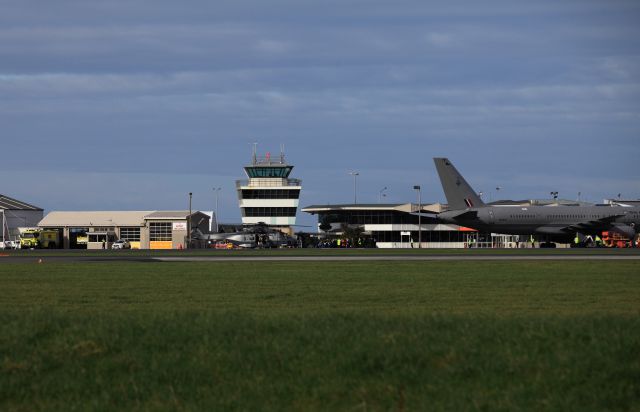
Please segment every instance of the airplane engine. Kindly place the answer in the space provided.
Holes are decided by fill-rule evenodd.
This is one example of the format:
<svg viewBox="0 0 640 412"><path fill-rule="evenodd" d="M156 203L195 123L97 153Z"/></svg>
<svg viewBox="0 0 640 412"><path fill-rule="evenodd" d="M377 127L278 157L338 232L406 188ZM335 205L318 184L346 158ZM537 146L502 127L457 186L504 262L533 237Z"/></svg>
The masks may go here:
<svg viewBox="0 0 640 412"><path fill-rule="evenodd" d="M558 236L563 235L568 235L566 231L565 231L563 227L549 226L541 226L536 229L536 233L546 235L554 235Z"/></svg>

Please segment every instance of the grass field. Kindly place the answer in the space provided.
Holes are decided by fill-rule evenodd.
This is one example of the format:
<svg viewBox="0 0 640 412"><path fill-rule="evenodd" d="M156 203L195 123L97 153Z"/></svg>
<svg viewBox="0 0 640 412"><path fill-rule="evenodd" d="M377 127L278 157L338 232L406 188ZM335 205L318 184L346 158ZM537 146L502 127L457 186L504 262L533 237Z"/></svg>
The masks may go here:
<svg viewBox="0 0 640 412"><path fill-rule="evenodd" d="M0 410L362 410L640 410L640 261L587 262L276 262L8 264L0 262Z"/></svg>

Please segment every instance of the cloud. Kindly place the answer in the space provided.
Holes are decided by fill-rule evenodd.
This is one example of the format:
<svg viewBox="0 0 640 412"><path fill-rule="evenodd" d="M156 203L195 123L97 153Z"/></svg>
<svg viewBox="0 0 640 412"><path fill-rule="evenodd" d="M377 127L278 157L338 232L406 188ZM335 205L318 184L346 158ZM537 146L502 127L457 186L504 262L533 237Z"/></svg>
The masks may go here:
<svg viewBox="0 0 640 412"><path fill-rule="evenodd" d="M445 47L449 46L453 44L453 39L451 35L443 33L430 33L426 35L426 39L429 44L436 47Z"/></svg>
<svg viewBox="0 0 640 412"><path fill-rule="evenodd" d="M271 54L282 54L288 52L292 49L290 42L286 42L274 40L266 39L261 39L257 41L256 48L259 51Z"/></svg>

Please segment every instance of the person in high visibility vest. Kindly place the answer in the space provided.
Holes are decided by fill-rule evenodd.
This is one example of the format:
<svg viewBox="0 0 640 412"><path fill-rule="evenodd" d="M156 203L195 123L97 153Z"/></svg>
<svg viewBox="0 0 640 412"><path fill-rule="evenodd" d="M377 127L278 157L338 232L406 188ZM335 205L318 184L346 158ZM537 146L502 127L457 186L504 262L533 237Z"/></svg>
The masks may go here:
<svg viewBox="0 0 640 412"><path fill-rule="evenodd" d="M574 239L574 243L577 248L580 242L580 240L578 235L576 232L576 235Z"/></svg>
<svg viewBox="0 0 640 412"><path fill-rule="evenodd" d="M596 234L595 239L596 247L601 247L602 245L602 239L597 235Z"/></svg>

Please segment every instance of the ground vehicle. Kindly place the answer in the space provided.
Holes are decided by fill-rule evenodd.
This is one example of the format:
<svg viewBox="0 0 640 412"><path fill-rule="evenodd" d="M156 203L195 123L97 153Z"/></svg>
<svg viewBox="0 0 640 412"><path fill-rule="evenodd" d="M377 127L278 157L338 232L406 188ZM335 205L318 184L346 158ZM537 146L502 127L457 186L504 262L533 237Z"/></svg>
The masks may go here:
<svg viewBox="0 0 640 412"><path fill-rule="evenodd" d="M238 246L235 246L231 241L227 240L222 240L214 242L209 246L216 249L228 249L226 250L238 248Z"/></svg>
<svg viewBox="0 0 640 412"><path fill-rule="evenodd" d="M129 241L128 241L124 239L121 239L114 241L111 247L113 249L131 249L131 245L130 245Z"/></svg>
<svg viewBox="0 0 640 412"><path fill-rule="evenodd" d="M633 247L633 240L626 237L616 232L610 231L606 231L602 233L602 239L603 243L606 247L619 248Z"/></svg>
<svg viewBox="0 0 640 412"><path fill-rule="evenodd" d="M47 248L52 249L57 248L60 244L60 234L58 230L42 229L28 229L20 234L20 242L21 248Z"/></svg>
<svg viewBox="0 0 640 412"><path fill-rule="evenodd" d="M85 233L78 233L76 237L76 245L81 245L85 247L86 247L88 240L88 235Z"/></svg>

